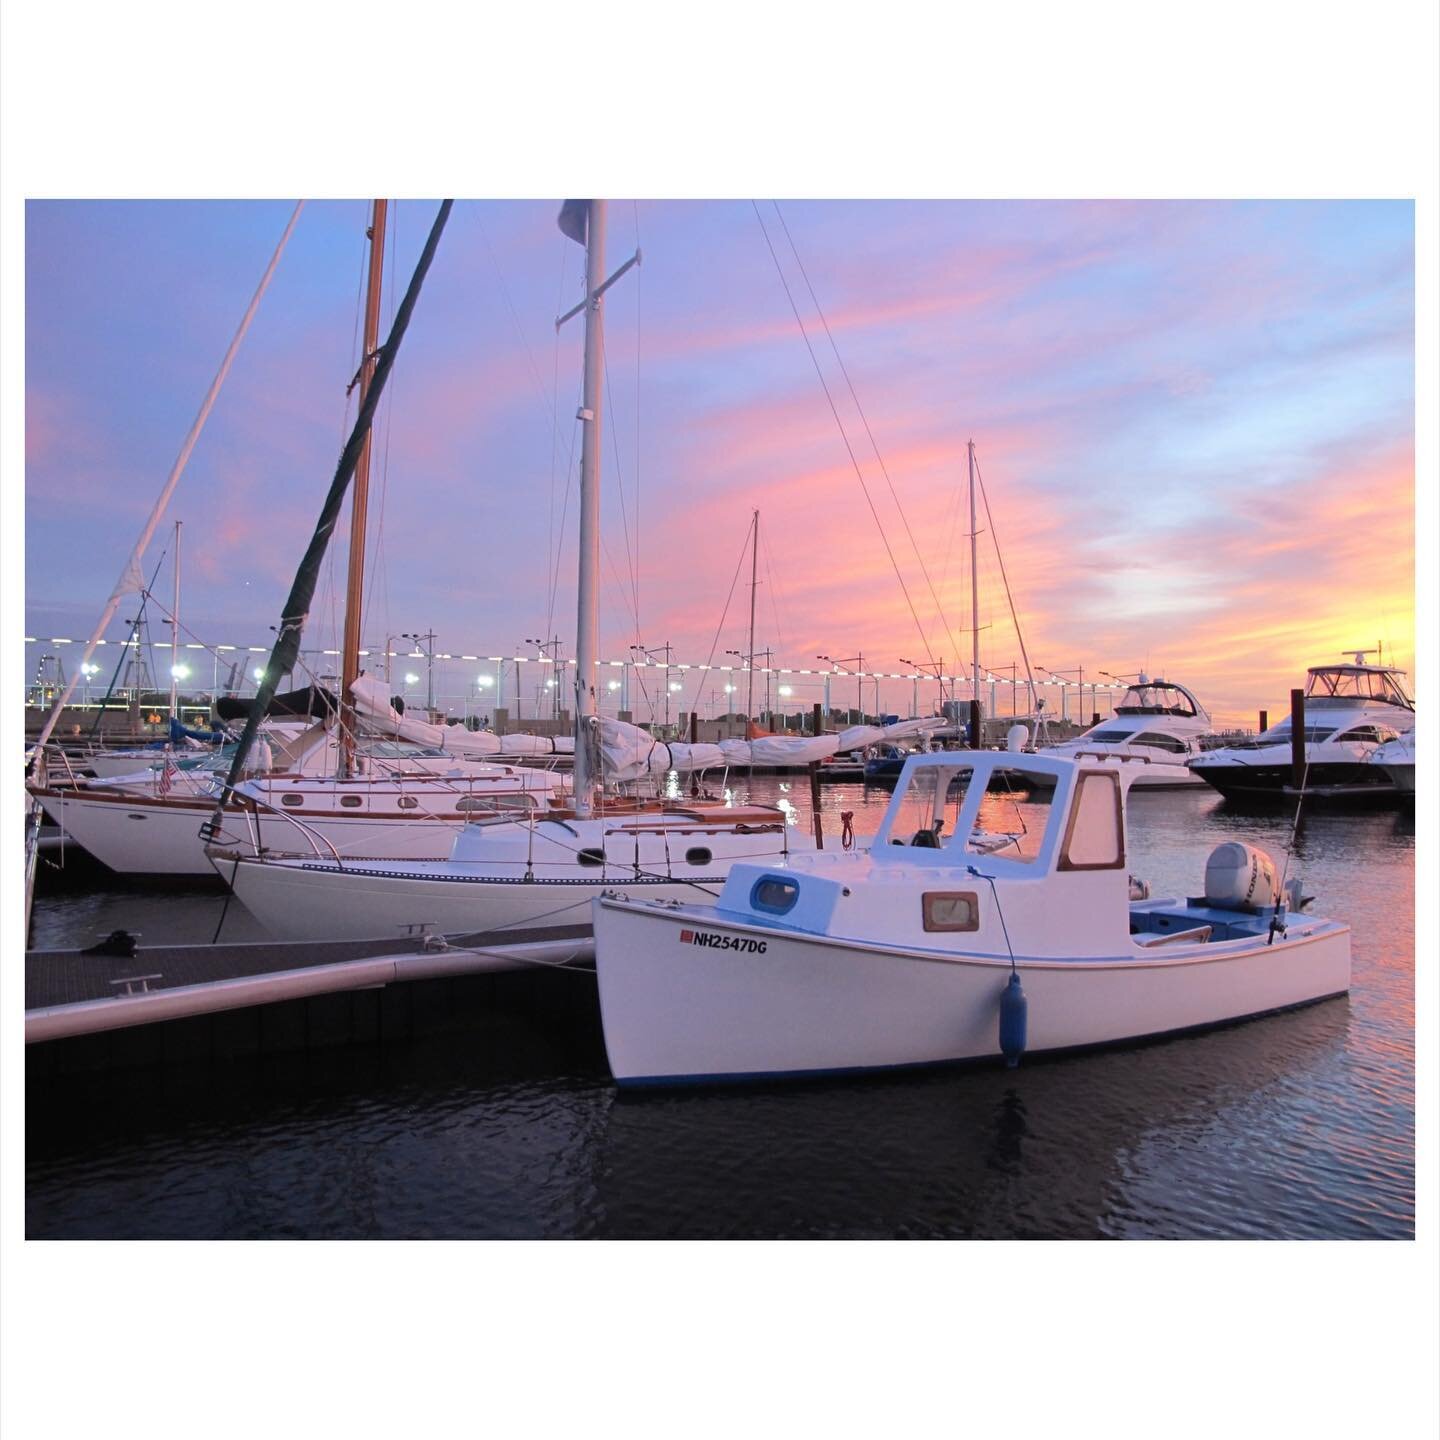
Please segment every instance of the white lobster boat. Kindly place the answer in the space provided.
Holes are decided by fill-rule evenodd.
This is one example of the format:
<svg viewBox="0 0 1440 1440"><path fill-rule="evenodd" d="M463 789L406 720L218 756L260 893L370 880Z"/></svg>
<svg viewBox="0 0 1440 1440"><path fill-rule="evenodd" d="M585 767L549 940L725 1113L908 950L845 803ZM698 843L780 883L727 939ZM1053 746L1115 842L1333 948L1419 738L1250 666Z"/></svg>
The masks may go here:
<svg viewBox="0 0 1440 1440"><path fill-rule="evenodd" d="M1298 913L1296 883L1286 904L1268 856L1234 842L1218 847L1207 866L1205 895L1198 899L1130 901L1124 799L1131 768L1119 762L979 752L912 757L872 846L864 853L795 854L776 864L736 864L713 908L613 892L595 904L596 960L606 1046L613 1074L620 1084L712 1081L936 1064L1111 1044L1217 1025L1343 994L1350 986L1350 927ZM988 790L1000 768L1050 780L1023 802Z"/></svg>

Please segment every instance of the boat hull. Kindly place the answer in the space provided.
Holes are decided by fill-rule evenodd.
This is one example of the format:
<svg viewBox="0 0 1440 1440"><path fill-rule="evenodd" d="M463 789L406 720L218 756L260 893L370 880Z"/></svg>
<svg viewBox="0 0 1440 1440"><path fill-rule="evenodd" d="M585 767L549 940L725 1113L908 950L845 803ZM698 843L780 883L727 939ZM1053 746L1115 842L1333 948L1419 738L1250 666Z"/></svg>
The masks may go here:
<svg viewBox="0 0 1440 1440"><path fill-rule="evenodd" d="M1229 764L1207 766L1199 763L1191 767L1197 776L1227 798L1280 797L1293 794L1293 769L1290 763L1249 766ZM1306 771L1305 786L1308 792L1342 791L1379 797L1392 793L1396 787L1382 767L1355 762L1311 764Z"/></svg>
<svg viewBox="0 0 1440 1440"><path fill-rule="evenodd" d="M620 1085L724 1081L999 1059L999 1000L1011 973L1008 960L889 949L604 898L596 903L595 940L602 1018L611 1071ZM1263 939L1168 949L1166 958L1017 962L1028 1001L1028 1053L1107 1045L1218 1025L1343 994L1350 985L1350 932L1335 922L1315 921L1311 933L1266 946Z"/></svg>
<svg viewBox="0 0 1440 1440"><path fill-rule="evenodd" d="M75 842L101 863L120 874L150 876L215 876L200 835L201 826L214 814L214 800L172 797L163 804L149 797L47 791L36 794L47 815ZM442 859L448 856L463 822L447 824L435 819L410 821L339 813L325 816L304 815L304 823L314 832L317 844L329 843L340 853L380 858ZM227 832L248 846L252 824L257 824L261 845L292 853L307 844L304 835L287 816L261 813L257 819L234 810L227 812Z"/></svg>
<svg viewBox="0 0 1440 1440"><path fill-rule="evenodd" d="M241 902L276 939L309 940L400 938L422 933L462 935L501 930L532 934L589 923L592 900L603 891L626 891L649 898L694 902L697 884L719 889L724 875L699 876L681 881L659 876L653 878L537 879L423 875L369 865L277 864L241 860L239 864L217 857L214 865Z"/></svg>

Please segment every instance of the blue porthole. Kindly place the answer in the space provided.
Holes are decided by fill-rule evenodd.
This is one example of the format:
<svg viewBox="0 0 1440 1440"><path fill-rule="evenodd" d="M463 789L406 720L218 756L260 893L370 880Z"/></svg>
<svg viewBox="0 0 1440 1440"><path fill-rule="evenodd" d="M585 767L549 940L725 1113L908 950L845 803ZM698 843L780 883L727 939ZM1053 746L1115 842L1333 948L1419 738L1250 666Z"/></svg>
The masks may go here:
<svg viewBox="0 0 1440 1440"><path fill-rule="evenodd" d="M798 899L798 884L795 880L773 875L765 875L755 882L751 891L750 900L752 908L769 914L782 915L793 909Z"/></svg>

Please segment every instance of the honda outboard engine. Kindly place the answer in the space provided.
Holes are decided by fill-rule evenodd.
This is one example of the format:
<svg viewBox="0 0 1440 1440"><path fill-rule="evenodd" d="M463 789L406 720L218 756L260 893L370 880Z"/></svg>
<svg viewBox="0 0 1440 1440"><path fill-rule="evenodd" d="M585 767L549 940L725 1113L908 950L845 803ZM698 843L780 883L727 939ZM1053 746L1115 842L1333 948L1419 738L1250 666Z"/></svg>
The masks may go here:
<svg viewBox="0 0 1440 1440"><path fill-rule="evenodd" d="M1234 840L1217 846L1208 858L1205 875L1205 900L1208 905L1221 909L1255 912L1278 904L1280 900L1280 884L1274 860L1262 850Z"/></svg>

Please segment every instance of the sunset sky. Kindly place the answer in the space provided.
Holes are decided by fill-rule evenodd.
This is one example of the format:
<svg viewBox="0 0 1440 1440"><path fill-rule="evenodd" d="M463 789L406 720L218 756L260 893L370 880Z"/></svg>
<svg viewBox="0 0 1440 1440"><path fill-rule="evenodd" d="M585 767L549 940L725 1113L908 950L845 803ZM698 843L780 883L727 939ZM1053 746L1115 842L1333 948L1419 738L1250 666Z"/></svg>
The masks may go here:
<svg viewBox="0 0 1440 1440"><path fill-rule="evenodd" d="M747 646L749 557L719 626L754 507L762 512L756 647L774 647L776 665L819 669L818 652L900 672L900 659L968 655L969 599L965 447L973 437L1031 661L1058 670L1162 673L1191 685L1220 722L1252 723L1260 706L1276 713L1306 668L1367 644L1414 668L1414 209L1409 202L782 202L781 209L920 550L913 548L773 207L760 207L925 634L918 632L749 201L611 203L610 267L642 246L644 263L609 292L601 654L619 659L636 639L696 662ZM552 324L578 298L583 254L555 228L559 201L458 202L406 340L379 422L366 643L434 627L440 651L532 655L525 638L556 633L573 656L579 327ZM27 207L27 635L84 638L99 613L289 214L292 202L44 202ZM264 645L310 533L347 427L346 385L355 371L367 201L308 204L171 509L185 523L183 620L201 640ZM1005 671L1020 656L988 534L981 536L981 661ZM396 294L408 278L436 206L407 199L394 208ZM337 644L344 533L307 633L306 648ZM437 688L458 695L478 667L457 660ZM885 687L887 708L909 710L910 682ZM794 704L820 698L812 677L793 677Z"/></svg>

